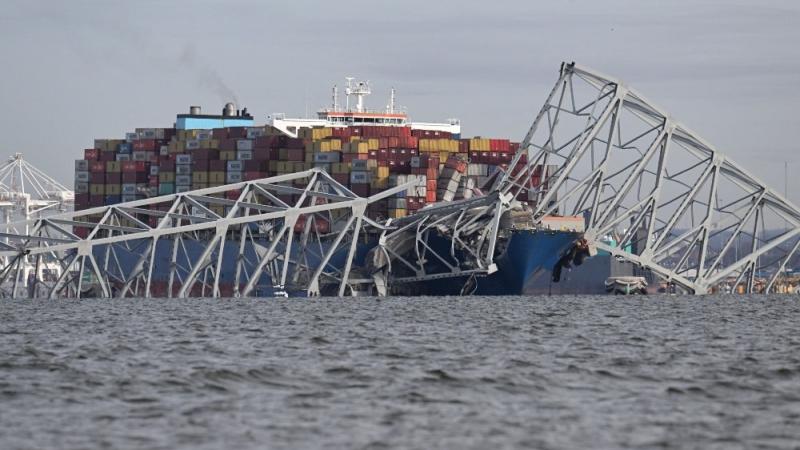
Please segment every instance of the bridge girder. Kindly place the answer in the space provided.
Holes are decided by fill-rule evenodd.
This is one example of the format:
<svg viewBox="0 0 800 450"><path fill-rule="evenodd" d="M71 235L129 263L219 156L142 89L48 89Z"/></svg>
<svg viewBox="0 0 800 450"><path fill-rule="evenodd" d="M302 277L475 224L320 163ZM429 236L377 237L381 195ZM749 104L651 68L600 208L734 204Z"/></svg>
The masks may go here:
<svg viewBox="0 0 800 450"><path fill-rule="evenodd" d="M533 212L537 219L553 213L582 215L586 218L587 236L602 250L639 265L691 293L706 294L727 281L734 289L743 283L747 292L771 292L778 278L800 246L800 214L796 206L684 125L621 81L572 63L562 65L557 82L532 124L508 171L495 187L503 193L515 195L526 188L537 202ZM525 185L539 166L550 166L546 179L538 189ZM757 274L769 273L766 285L759 289L755 283ZM784 229L777 233L767 233L770 226ZM609 236L616 236L613 246Z"/></svg>

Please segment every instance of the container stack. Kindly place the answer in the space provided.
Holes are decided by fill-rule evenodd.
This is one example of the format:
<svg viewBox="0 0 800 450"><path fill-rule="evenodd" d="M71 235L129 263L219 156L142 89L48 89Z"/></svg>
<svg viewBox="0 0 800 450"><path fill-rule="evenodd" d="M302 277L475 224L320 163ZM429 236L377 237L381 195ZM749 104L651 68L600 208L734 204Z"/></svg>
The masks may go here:
<svg viewBox="0 0 800 450"><path fill-rule="evenodd" d="M289 137L268 126L219 128L211 130L188 130L169 128L137 129L121 139L97 139L93 148L84 150L84 158L75 162L76 209L80 209L254 180L270 176L294 173L317 167L329 173L334 180L357 195L367 197L389 188L413 182L415 186L390 199L371 204L367 212L373 218L398 218L411 214L431 203L468 198L498 170L506 170L519 145L504 139L455 139L447 132L423 130L394 126L355 126L336 128L324 127L299 129L297 138ZM528 182L530 187L537 186L542 174L537 172ZM286 194L278 198L290 204L297 200L296 196ZM523 191L518 199L528 201L528 193Z"/></svg>

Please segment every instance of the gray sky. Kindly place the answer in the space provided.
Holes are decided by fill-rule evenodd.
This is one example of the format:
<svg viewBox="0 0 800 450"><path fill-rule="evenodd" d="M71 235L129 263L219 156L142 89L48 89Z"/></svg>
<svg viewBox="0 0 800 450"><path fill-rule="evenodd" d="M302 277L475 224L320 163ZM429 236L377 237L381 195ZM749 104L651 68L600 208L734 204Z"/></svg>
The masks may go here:
<svg viewBox="0 0 800 450"><path fill-rule="evenodd" d="M790 199L798 201L800 154L796 131L800 126L800 2L790 0L712 1L584 0L560 1L341 1L337 2L228 0L158 1L64 1L4 0L0 15L0 54L3 64L0 86L0 154L20 152L39 167L71 186L73 163L96 137L119 137L136 127L170 127L176 113L185 112L190 104L201 104L206 111L217 111L233 95L263 124L266 115L277 111L299 116L329 103L331 85L350 75L371 80L374 93L367 106L385 106L391 85L398 90L398 103L408 107L413 121L434 121L456 116L462 120L463 134L521 138L553 85L561 60L573 61L622 79L753 172L783 190L783 160L790 160Z"/></svg>

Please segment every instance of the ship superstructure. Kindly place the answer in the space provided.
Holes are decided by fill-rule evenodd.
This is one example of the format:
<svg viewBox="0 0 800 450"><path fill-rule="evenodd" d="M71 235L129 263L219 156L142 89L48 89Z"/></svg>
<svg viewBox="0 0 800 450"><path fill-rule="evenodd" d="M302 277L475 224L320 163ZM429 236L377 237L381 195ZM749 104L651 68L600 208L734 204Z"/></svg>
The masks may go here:
<svg viewBox="0 0 800 450"><path fill-rule="evenodd" d="M396 90L391 87L388 105L382 110L371 110L366 107L365 98L373 93L369 81L357 81L352 77L346 77L345 98L344 106L340 106L338 86L334 85L332 89L331 102L330 106L317 111L317 118L289 118L283 113L274 113L267 117L267 124L292 137L297 137L300 129L318 127L383 126L408 127L412 129L432 131L447 133L456 138L460 137L461 131L460 121L456 119L448 119L444 122L410 122L406 109L396 105Z"/></svg>

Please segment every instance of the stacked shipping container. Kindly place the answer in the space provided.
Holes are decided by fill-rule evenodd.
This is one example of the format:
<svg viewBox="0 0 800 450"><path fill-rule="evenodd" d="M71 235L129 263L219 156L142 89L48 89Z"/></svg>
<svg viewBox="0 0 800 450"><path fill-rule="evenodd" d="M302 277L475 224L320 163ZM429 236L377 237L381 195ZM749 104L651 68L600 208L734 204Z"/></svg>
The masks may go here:
<svg viewBox="0 0 800 450"><path fill-rule="evenodd" d="M519 145L504 139L453 139L448 133L389 126L372 126L337 128L302 128L297 138L287 137L269 126L224 128L209 130L137 129L122 139L97 139L93 148L84 150L84 158L75 162L76 210L160 195L165 195L301 171L316 167L326 170L333 178L356 194L363 197L415 180L418 186L391 199L371 205L368 214L376 218L398 218L414 212L429 203L467 198L493 174L510 163ZM281 199L289 203L297 199L287 194ZM538 174L530 180L531 186L538 186ZM525 193L519 200L528 200Z"/></svg>

